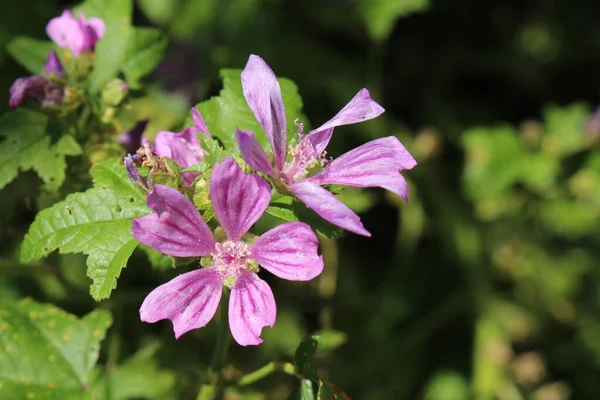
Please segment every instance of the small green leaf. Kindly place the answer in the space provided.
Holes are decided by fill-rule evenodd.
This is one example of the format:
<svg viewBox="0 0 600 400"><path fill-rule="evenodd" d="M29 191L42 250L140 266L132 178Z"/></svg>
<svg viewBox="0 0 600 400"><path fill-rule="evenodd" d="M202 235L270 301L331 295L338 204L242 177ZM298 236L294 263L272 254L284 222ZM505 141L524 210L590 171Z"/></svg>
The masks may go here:
<svg viewBox="0 0 600 400"><path fill-rule="evenodd" d="M48 117L41 113L24 108L20 108L12 112L9 112L0 117L0 133L5 139L0 145L0 189L4 187L15 178L20 170L25 171L31 169L35 170L46 185L47 190L57 190L64 182L66 165L65 156L70 155L80 155L82 150L78 143L71 136L63 136L56 144L51 144L51 138L46 133Z"/></svg>
<svg viewBox="0 0 600 400"><path fill-rule="evenodd" d="M94 17L102 18L105 22L106 26L106 30L105 34L98 42L95 47L94 66L88 78L88 83L91 93L97 93L105 83L116 76L131 55L132 41L134 37L134 30L131 24L131 17L133 9L132 0L88 0L78 9L84 12L87 18Z"/></svg>
<svg viewBox="0 0 600 400"><path fill-rule="evenodd" d="M544 139L544 147L550 152L562 155L568 155L586 148L589 144L589 136L585 131L585 123L589 115L589 110L587 106L583 104L573 104L567 107L550 106L544 110L544 125L547 136Z"/></svg>
<svg viewBox="0 0 600 400"><path fill-rule="evenodd" d="M152 342L127 359L114 370L99 376L92 385L92 390L97 394L97 398L104 400L125 400L141 398L149 400L159 400L174 399L174 388L176 381L175 372L160 369L156 354L160 347L159 342Z"/></svg>
<svg viewBox="0 0 600 400"><path fill-rule="evenodd" d="M288 222L293 222L298 221L298 217L296 215L294 211L294 206L295 200L293 197L280 194L274 194L269 205L266 210L267 213Z"/></svg>
<svg viewBox="0 0 600 400"><path fill-rule="evenodd" d="M125 76L127 82L132 88L136 89L140 88L140 79L153 71L161 60L167 45L167 41L158 30L151 28L136 28L133 32L130 45L128 52L129 55L125 61L121 69Z"/></svg>
<svg viewBox="0 0 600 400"><path fill-rule="evenodd" d="M339 236L341 233L341 229L329 223L301 202L290 196L279 194L274 194L269 206L266 210L266 213L281 219L287 222L301 221L306 223L320 235L330 238Z"/></svg>
<svg viewBox="0 0 600 400"><path fill-rule="evenodd" d="M317 381L320 380L313 365L313 359L316 353L318 341L315 337L308 337L303 339L297 349L294 358L294 363L297 373L309 379Z"/></svg>
<svg viewBox="0 0 600 400"><path fill-rule="evenodd" d="M70 194L66 199L39 213L25 237L21 250L21 258L24 263L44 257L56 249L61 253L87 253L88 276L93 279L90 291L94 299L99 300L109 297L111 292L116 286L116 281L130 256L138 243L133 237L130 232L132 218L143 216L148 213L144 197L129 180L125 169L116 159L110 159L96 166L90 171L93 178L95 187L85 192Z"/></svg>
<svg viewBox="0 0 600 400"><path fill-rule="evenodd" d="M164 270L174 266L174 262L173 258L163 254L152 248L144 245L140 245L139 248L145 252L152 266L158 269Z"/></svg>
<svg viewBox="0 0 600 400"><path fill-rule="evenodd" d="M367 30L369 34L374 41L383 41L390 35L397 19L408 16L413 13L426 11L429 6L429 0L358 0L359 11L366 25Z"/></svg>
<svg viewBox="0 0 600 400"><path fill-rule="evenodd" d="M268 143L266 135L247 104L242 88L240 70L226 69L219 71L223 81L223 88L218 97L214 97L196 106L201 113L210 131L211 135L221 140L226 147L237 146L235 136L236 128L253 131L258 141L266 148ZM282 95L286 113L288 137L293 136L297 130L293 120L297 118L303 119L302 110L303 104L295 84L290 79L279 78Z"/></svg>
<svg viewBox="0 0 600 400"><path fill-rule="evenodd" d="M7 50L15 60L33 74L41 74L43 70L46 59L50 50L57 47L50 41L45 41L24 37L17 36L13 38L7 46Z"/></svg>
<svg viewBox="0 0 600 400"><path fill-rule="evenodd" d="M27 299L17 302L0 302L0 324L2 328L3 337L0 349L0 399L90 399L90 394L87 390L90 373L97 361L100 344L112 322L109 312L102 310L96 310L79 320L74 316L50 304L42 304Z"/></svg>
<svg viewBox="0 0 600 400"><path fill-rule="evenodd" d="M463 144L467 153L467 158L464 177L467 193L474 199L488 198L497 196L519 181L523 172L523 164L525 160L521 141L518 132L508 125L495 127L470 129L462 135Z"/></svg>
<svg viewBox="0 0 600 400"><path fill-rule="evenodd" d="M317 332L312 337L318 337L319 347L322 350L333 350L343 345L347 340L347 336L344 332L336 330L330 329Z"/></svg>

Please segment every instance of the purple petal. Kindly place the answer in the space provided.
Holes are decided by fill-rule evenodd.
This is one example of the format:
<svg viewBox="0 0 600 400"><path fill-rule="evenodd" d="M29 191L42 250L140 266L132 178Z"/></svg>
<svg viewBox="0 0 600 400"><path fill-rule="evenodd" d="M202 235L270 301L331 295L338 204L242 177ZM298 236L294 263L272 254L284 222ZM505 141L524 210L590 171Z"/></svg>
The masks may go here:
<svg viewBox="0 0 600 400"><path fill-rule="evenodd" d="M162 131L157 134L155 140L155 153L160 156L170 158L177 162L184 169L190 166L198 163L203 160L204 154L196 135L196 128L190 127L179 133L174 133L166 131ZM182 175L187 185L190 185L199 173L187 172Z"/></svg>
<svg viewBox="0 0 600 400"><path fill-rule="evenodd" d="M274 73L265 61L257 55L250 55L249 59L241 75L243 91L245 97L250 108L266 133L272 146L276 165L280 170L284 167L286 152L287 140L286 115L279 84Z"/></svg>
<svg viewBox="0 0 600 400"><path fill-rule="evenodd" d="M124 146L128 152L133 153L137 151L142 145L142 136L148 124L149 120L142 120L137 123L129 132L120 134L118 137L118 142L124 145Z"/></svg>
<svg viewBox="0 0 600 400"><path fill-rule="evenodd" d="M307 137L311 142L319 154L325 149L331 138L334 127L345 125L353 124L372 119L382 114L385 110L376 102L371 98L368 90L363 87L350 101L350 102L331 119L320 127L311 131Z"/></svg>
<svg viewBox="0 0 600 400"><path fill-rule="evenodd" d="M10 89L9 107L13 109L17 107L26 99L30 99L41 105L42 108L58 106L62 104L64 93L64 89L60 86L40 76L35 75L28 77L16 79Z"/></svg>
<svg viewBox="0 0 600 400"><path fill-rule="evenodd" d="M324 219L333 224L351 232L364 236L370 237L371 235L363 226L358 215L341 202L332 194L314 183L306 181L301 181L292 185L290 189L294 195Z"/></svg>
<svg viewBox="0 0 600 400"><path fill-rule="evenodd" d="M105 24L103 20L99 18L95 17L91 18L87 21L87 26L92 29L96 38L96 41L100 39L104 36L105 30Z"/></svg>
<svg viewBox="0 0 600 400"><path fill-rule="evenodd" d="M143 180L141 176L139 171L134 164L139 158L138 154L133 155L129 153L124 159L124 163L129 177L131 181L135 184L135 183L140 182L143 186L147 186Z"/></svg>
<svg viewBox="0 0 600 400"><path fill-rule="evenodd" d="M152 323L165 319L172 321L176 338L193 329L204 327L213 317L218 307L222 292L223 283L221 275L213 268L202 268L179 276L153 290L145 299L140 309L140 317L142 321Z"/></svg>
<svg viewBox="0 0 600 400"><path fill-rule="evenodd" d="M239 147L241 151L243 159L251 167L257 171L265 173L269 175L273 175L271 163L260 143L256 140L253 132L236 129L236 135Z"/></svg>
<svg viewBox="0 0 600 400"><path fill-rule="evenodd" d="M400 195L405 201L407 198L407 187L406 182L399 171L413 168L417 163L411 155L396 137L391 136L368 142L342 155L330 163L321 171L306 180L320 185L329 184L336 184L360 187L381 187Z"/></svg>
<svg viewBox="0 0 600 400"><path fill-rule="evenodd" d="M306 281L318 276L323 270L323 258L317 252L319 243L317 238L309 226L301 222L288 222L268 231L259 237L251 246L252 257L264 268L280 278L298 281Z"/></svg>
<svg viewBox="0 0 600 400"><path fill-rule="evenodd" d="M154 212L150 214L139 218L133 219L132 234L138 241L165 254L178 257L189 257L204 256L210 254L214 249L216 242L209 228L193 204L182 194L173 188L155 183L147 199L147 204Z"/></svg>
<svg viewBox="0 0 600 400"><path fill-rule="evenodd" d="M60 78L62 78L64 74L64 70L61 62L55 50L51 49L48 54L44 67L44 72L47 76L53 74Z"/></svg>
<svg viewBox="0 0 600 400"><path fill-rule="evenodd" d="M232 335L236 342L243 346L252 345L256 345L262 343L260 336L263 327L267 326L273 327L276 317L276 305L273 294L268 284L262 280L253 272L246 270L241 270L232 289L229 304L229 322Z"/></svg>
<svg viewBox="0 0 600 400"><path fill-rule="evenodd" d="M210 193L216 217L230 240L238 241L262 215L268 206L271 198L271 193L269 185L265 180L256 174L245 174L233 158L226 158L213 166L210 182Z"/></svg>
<svg viewBox="0 0 600 400"><path fill-rule="evenodd" d="M46 32L51 39L60 47L63 48L68 47L76 57L85 50L86 41L87 37L86 32L82 30L81 25L74 17L70 11L65 10L60 17L56 17L50 20L46 27Z"/></svg>
<svg viewBox="0 0 600 400"><path fill-rule="evenodd" d="M198 109L194 108L192 108L192 116L194 123L195 127L198 131L199 132L204 134L210 136L210 133L206 124L201 114Z"/></svg>

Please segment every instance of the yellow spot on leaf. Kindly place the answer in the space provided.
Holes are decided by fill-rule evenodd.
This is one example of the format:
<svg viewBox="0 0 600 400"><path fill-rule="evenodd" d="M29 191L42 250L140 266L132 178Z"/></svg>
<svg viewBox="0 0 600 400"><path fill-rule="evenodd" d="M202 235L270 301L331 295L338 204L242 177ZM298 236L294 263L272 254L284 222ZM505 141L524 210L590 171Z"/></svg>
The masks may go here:
<svg viewBox="0 0 600 400"><path fill-rule="evenodd" d="M8 330L10 326L9 324L5 322L5 324L4 322L1 326L2 330Z"/></svg>
<svg viewBox="0 0 600 400"><path fill-rule="evenodd" d="M57 386L58 385L54 382L51 382L48 384L49 388L56 388Z"/></svg>
<svg viewBox="0 0 600 400"><path fill-rule="evenodd" d="M70 336L68 335L64 335L63 337L63 341L68 342L70 340Z"/></svg>
<svg viewBox="0 0 600 400"><path fill-rule="evenodd" d="M53 320L49 321L48 322L47 324L48 328L54 328L56 324L55 321L51 321Z"/></svg>
<svg viewBox="0 0 600 400"><path fill-rule="evenodd" d="M49 361L52 362L55 360L55 356L53 355L49 355L48 358Z"/></svg>
<svg viewBox="0 0 600 400"><path fill-rule="evenodd" d="M34 399L35 397L36 396L32 393L27 393L27 398L30 399Z"/></svg>
<svg viewBox="0 0 600 400"><path fill-rule="evenodd" d="M47 311L48 315L56 315L58 313L58 309L54 308L51 308Z"/></svg>
<svg viewBox="0 0 600 400"><path fill-rule="evenodd" d="M29 318L32 319L36 319L37 317L37 313L32 311L32 312L29 313Z"/></svg>
<svg viewBox="0 0 600 400"><path fill-rule="evenodd" d="M11 351L12 351L13 347L14 346L8 345L7 344L4 348L5 352L7 352L7 353Z"/></svg>
<svg viewBox="0 0 600 400"><path fill-rule="evenodd" d="M95 329L92 334L93 334L94 337L98 337L101 336L101 331L99 329Z"/></svg>

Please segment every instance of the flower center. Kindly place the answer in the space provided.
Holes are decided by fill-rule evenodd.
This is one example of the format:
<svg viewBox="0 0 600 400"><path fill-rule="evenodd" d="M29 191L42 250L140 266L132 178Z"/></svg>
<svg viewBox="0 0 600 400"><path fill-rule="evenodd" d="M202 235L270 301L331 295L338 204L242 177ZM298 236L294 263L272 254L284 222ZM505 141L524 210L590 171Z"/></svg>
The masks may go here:
<svg viewBox="0 0 600 400"><path fill-rule="evenodd" d="M216 243L215 249L212 255L212 264L225 278L235 278L238 274L240 269L248 269L249 264L253 261L250 257L249 259L250 253L249 246L243 242L235 241L227 241L220 243Z"/></svg>
<svg viewBox="0 0 600 400"><path fill-rule="evenodd" d="M289 184L308 173L308 169L315 169L319 170L329 162L326 158L326 151L318 153L313 145L304 133L304 129L303 124L296 119L295 122L297 126L296 141L296 145L291 145L288 153L292 156L292 160L288 165L284 173L284 180Z"/></svg>

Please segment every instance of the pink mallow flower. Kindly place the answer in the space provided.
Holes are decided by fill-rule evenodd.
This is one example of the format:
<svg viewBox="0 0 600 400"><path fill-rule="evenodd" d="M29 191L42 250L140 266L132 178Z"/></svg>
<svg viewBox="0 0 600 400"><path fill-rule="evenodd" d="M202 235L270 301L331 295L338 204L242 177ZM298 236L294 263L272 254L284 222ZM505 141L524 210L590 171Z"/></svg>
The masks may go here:
<svg viewBox="0 0 600 400"><path fill-rule="evenodd" d="M268 231L250 243L245 241L249 229L261 216L269 204L271 193L268 183L257 174L245 175L234 159L226 158L214 166L210 181L210 193L216 217L226 235L226 240L218 242L196 208L186 197L176 190L167 186L156 184L148 196L147 203L154 213L133 220L132 233L138 241L165 254L177 257L211 257L210 266L183 274L153 290L145 299L140 309L140 320L153 323L167 318L172 321L176 338L193 329L204 327L213 317L218 307L224 286L231 289L228 312L230 329L235 340L242 346L262 343L260 336L263 326L273 327L276 316L276 306L273 294L267 283L258 277L258 264L278 277L289 280L306 281L319 275L323 268L323 258L317 254L318 240L308 225L300 222L286 223Z"/></svg>
<svg viewBox="0 0 600 400"><path fill-rule="evenodd" d="M78 56L85 51L93 51L95 44L105 34L105 24L102 19L94 17L86 20L84 15L81 11L77 20L70 10L65 10L60 17L56 17L50 20L46 27L46 33L60 48L69 48L74 56Z"/></svg>
<svg viewBox="0 0 600 400"><path fill-rule="evenodd" d="M155 138L155 144L154 151L158 156L170 158L177 162L183 169L187 168L202 161L204 156L204 151L201 146L197 136L199 133L210 136L207 126L200 113L196 108L192 108L192 114L194 126L186 128L181 132L177 133L166 131L162 131L158 132ZM192 172L184 172L183 177L187 185L190 185L198 175L198 173Z"/></svg>
<svg viewBox="0 0 600 400"><path fill-rule="evenodd" d="M304 135L302 125L298 123L297 143L288 148L287 137L286 116L280 88L274 73L263 59L255 55L251 55L241 75L243 90L247 103L267 135L273 152L273 162L267 155L251 131L237 130L236 135L243 158L253 168L270 176L276 186L281 185L323 218L333 224L360 235L370 236L357 215L321 185L335 184L359 187L381 187L396 193L407 201L407 184L400 171L413 168L417 164L415 160L397 138L392 136L373 140L346 153L331 162L325 159L325 149L331 138L334 127L352 124L375 118L384 112L383 108L371 98L367 89L361 89L342 110L326 123ZM315 167L319 172L314 173Z"/></svg>

